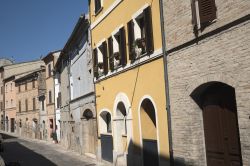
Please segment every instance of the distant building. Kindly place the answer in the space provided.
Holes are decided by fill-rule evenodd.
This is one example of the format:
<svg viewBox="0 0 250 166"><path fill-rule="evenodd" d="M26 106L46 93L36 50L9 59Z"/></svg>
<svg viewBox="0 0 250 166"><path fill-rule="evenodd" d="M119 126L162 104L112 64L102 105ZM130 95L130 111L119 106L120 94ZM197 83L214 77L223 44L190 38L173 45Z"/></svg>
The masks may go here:
<svg viewBox="0 0 250 166"><path fill-rule="evenodd" d="M55 136L57 128L56 126L56 122L55 103L55 92L54 73L54 67L59 57L60 51L54 51L56 52L51 52L46 56L42 59L45 63L46 72L45 76L46 90L45 98L46 108L43 108L46 110L41 110L40 115L40 125L44 125L43 123L45 120L45 129L47 132L47 139L51 141L54 139L55 141L57 138Z"/></svg>
<svg viewBox="0 0 250 166"><path fill-rule="evenodd" d="M16 77L15 81L17 92L16 96L17 106L16 120L17 122L17 133L21 135L22 136L29 138L35 138L40 139L41 137L39 121L39 112L40 108L39 101L39 93L40 85L39 80L42 75L41 73L45 72L45 70L42 66L40 69L34 70L32 71Z"/></svg>
<svg viewBox="0 0 250 166"><path fill-rule="evenodd" d="M82 15L79 19L70 37L62 51L61 55L59 59L57 69L60 72L56 75L60 83L60 91L58 95L61 114L60 120L61 124L61 143L68 148L78 152L82 154L90 154L96 156L96 147L97 136L95 131L97 130L96 125L96 115L94 103L95 103L95 99L93 81L93 71L91 51L89 28L89 21L87 15Z"/></svg>

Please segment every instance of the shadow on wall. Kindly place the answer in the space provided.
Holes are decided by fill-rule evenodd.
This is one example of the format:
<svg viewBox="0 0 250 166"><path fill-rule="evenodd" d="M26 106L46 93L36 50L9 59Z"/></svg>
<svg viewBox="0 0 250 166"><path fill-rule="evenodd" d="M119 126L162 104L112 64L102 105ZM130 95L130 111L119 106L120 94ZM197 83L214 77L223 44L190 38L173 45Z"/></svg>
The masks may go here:
<svg viewBox="0 0 250 166"><path fill-rule="evenodd" d="M136 144L131 141L128 146L128 153L126 157L127 157L127 161L126 165L129 166L164 166L170 166L170 161L169 157L168 156L158 155L157 150L157 142L154 140L143 140L144 144L144 146L148 146L143 148L140 145ZM178 166L186 166L187 164L184 159L178 158L176 158L173 165L172 163L171 165ZM118 163L119 157L123 157L123 155L118 155L116 160L115 158L114 161L113 160L115 166L119 166L119 161ZM108 149L101 149L104 150L106 156L104 157L108 157L106 153L110 153L106 151ZM102 147L104 148L108 147L106 146L108 145L104 146ZM144 156L142 159L142 155ZM112 162L111 160L108 161ZM113 156L108 156L111 157Z"/></svg>
<svg viewBox="0 0 250 166"><path fill-rule="evenodd" d="M16 137L4 134L5 133L0 133L0 134L4 140L16 138Z"/></svg>
<svg viewBox="0 0 250 166"><path fill-rule="evenodd" d="M19 166L19 165L24 166L56 166L56 164L55 164L46 158L29 149L22 145L17 142L5 142L4 145L4 152L0 154L4 160L7 166L8 165L12 165ZM7 138L8 140L8 137Z"/></svg>

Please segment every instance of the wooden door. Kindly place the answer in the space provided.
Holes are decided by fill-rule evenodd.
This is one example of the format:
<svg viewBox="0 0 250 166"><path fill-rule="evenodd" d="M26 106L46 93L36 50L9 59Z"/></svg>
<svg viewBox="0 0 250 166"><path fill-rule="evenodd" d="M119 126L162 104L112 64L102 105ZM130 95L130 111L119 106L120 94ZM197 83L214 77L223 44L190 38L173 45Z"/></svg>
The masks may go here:
<svg viewBox="0 0 250 166"><path fill-rule="evenodd" d="M236 109L232 107L230 108L227 106L222 106L218 104L208 104L203 107L204 128L206 148L207 162L207 166L242 166L241 159L241 155L239 137L237 117Z"/></svg>
<svg viewBox="0 0 250 166"><path fill-rule="evenodd" d="M15 130L15 119L13 118L11 118L11 132L14 132Z"/></svg>

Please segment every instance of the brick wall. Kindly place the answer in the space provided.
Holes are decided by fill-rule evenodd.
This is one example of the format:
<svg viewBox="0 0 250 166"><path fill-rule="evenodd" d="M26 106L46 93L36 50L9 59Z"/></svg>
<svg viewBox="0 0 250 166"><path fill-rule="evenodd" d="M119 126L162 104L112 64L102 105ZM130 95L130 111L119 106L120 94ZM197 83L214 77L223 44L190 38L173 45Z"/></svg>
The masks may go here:
<svg viewBox="0 0 250 166"><path fill-rule="evenodd" d="M219 81L227 84L235 88L237 104L238 118L243 165L250 165L250 122L249 118L250 114L250 53L249 45L250 41L250 26L249 21L245 21L228 26L227 25L232 22L249 14L250 4L248 0L215 0L217 8L217 18L216 22L206 28L199 36L206 34L210 32L214 32L201 39L197 40L199 43L185 43L195 39L193 32L190 1L172 0L164 0L164 6L165 28L167 47L170 53L168 57L170 95L173 141L174 158L185 165L195 165L199 166L206 165L205 147L204 138L202 111L192 99L190 95L195 88L204 83L212 81ZM219 31L216 29L226 27Z"/></svg>

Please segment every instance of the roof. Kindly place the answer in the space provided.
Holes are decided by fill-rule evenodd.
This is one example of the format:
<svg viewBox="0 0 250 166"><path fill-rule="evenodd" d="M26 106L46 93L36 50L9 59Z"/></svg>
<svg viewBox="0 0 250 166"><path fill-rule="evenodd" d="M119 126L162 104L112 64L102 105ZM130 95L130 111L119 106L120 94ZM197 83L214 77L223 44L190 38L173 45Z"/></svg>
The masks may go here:
<svg viewBox="0 0 250 166"><path fill-rule="evenodd" d="M23 80L32 76L34 76L32 75L43 70L45 70L45 68L40 68L35 70L34 70L24 73L17 75L15 79L15 82L19 82Z"/></svg>

